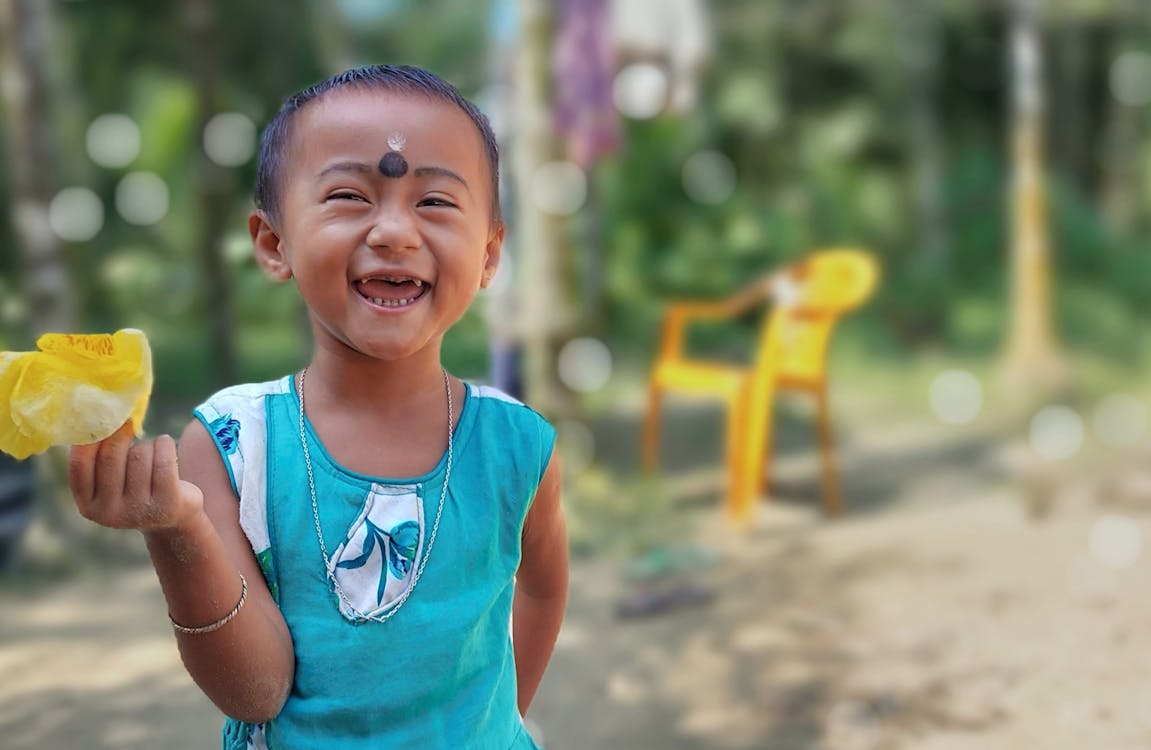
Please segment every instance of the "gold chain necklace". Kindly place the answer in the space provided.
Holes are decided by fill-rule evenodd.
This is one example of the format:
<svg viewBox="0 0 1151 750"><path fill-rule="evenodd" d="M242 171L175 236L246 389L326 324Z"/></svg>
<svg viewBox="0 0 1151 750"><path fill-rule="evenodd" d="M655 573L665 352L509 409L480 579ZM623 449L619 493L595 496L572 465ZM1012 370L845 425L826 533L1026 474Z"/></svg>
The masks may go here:
<svg viewBox="0 0 1151 750"><path fill-rule="evenodd" d="M413 592L423 572L435 541L444 506L453 463L453 439L454 417L453 402L449 379L446 370L442 370L446 394L448 415L447 456L444 480L439 499L437 511L428 542L410 583L390 610L385 615L370 615L361 612L353 605L334 574L324 540L319 515L314 476L304 425L305 404L304 399L304 382L307 370L306 366L300 373L297 386L297 393L299 401L299 436L304 457L314 521L327 579L331 582L338 597L355 619L385 622L397 613Z"/></svg>

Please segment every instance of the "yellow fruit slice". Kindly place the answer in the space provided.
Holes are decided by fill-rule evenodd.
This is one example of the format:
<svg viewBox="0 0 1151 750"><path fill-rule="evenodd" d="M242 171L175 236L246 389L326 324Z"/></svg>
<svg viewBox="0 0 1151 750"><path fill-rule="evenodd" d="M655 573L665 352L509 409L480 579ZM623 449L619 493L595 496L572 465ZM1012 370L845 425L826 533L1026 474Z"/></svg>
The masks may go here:
<svg viewBox="0 0 1151 750"><path fill-rule="evenodd" d="M0 450L19 459L41 452L53 445L85 444L99 441L109 436L130 419L136 434L140 436L153 382L150 347L143 332L135 329L124 329L112 334L44 334L37 342L38 352L0 352Z"/></svg>

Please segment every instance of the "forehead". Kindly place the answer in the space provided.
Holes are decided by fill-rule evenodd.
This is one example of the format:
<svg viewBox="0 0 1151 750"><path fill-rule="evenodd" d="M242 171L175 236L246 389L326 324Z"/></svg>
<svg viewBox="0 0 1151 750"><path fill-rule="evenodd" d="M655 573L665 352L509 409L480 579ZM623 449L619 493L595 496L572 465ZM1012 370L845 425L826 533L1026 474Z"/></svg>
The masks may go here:
<svg viewBox="0 0 1151 750"><path fill-rule="evenodd" d="M319 172L327 162L352 159L374 164L392 149L388 138L397 133L404 138L403 156L415 167L426 165L446 166L461 173L473 189L482 188L483 177L487 174L486 155L480 134L471 119L455 104L417 92L398 92L362 87L350 87L329 92L307 104L296 114L290 130L288 171L297 175Z"/></svg>

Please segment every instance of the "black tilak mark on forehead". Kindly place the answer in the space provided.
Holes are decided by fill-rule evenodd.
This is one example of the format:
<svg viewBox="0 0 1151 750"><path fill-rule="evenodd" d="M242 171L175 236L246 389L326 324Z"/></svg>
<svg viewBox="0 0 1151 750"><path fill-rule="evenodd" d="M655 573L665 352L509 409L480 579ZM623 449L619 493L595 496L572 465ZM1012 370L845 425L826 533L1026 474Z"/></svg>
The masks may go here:
<svg viewBox="0 0 1151 750"><path fill-rule="evenodd" d="M401 178L408 172L408 164L405 158L399 152L391 151L383 156L380 160L378 166L379 170L385 177L394 178Z"/></svg>

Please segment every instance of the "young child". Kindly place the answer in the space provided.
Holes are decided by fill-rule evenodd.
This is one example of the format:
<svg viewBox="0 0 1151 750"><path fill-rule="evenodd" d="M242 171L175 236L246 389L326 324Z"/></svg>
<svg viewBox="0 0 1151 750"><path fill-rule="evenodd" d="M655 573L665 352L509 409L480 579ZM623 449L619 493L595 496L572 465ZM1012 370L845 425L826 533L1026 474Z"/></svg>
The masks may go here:
<svg viewBox="0 0 1151 750"><path fill-rule="evenodd" d="M498 204L498 153L487 119L449 84L428 72L410 67L376 66L349 70L289 98L262 135L255 203L248 223L259 265L276 281L293 279L310 313L316 346L305 369L272 382L228 387L197 408L177 447L170 437L132 443L130 427L97 444L72 448L69 477L79 510L98 524L142 530L164 592L184 665L198 685L225 714L224 749L247 748L534 748L522 721L552 653L566 601L568 559L553 429L532 410L491 388L464 383L448 375L439 363L442 338L497 269L504 231Z"/></svg>

